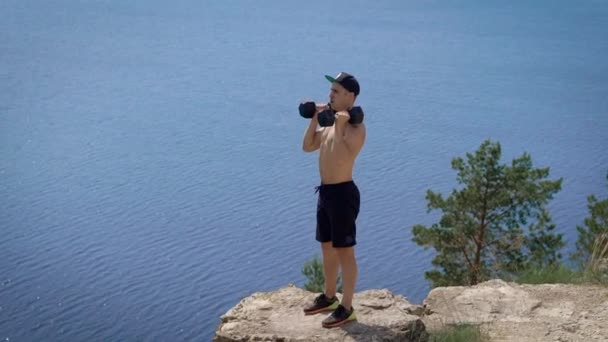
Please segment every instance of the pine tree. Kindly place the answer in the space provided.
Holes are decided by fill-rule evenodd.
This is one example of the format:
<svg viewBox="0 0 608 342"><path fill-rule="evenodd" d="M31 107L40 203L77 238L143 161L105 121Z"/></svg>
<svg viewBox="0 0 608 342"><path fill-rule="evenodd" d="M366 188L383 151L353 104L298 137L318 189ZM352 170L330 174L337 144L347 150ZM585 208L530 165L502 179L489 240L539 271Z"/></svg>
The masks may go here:
<svg viewBox="0 0 608 342"><path fill-rule="evenodd" d="M312 260L306 261L302 269L302 273L308 280L304 285L305 289L312 292L324 292L324 282L325 280L323 270L323 264L319 259L317 255L315 255ZM337 292L342 293L341 277L338 273L337 288Z"/></svg>
<svg viewBox="0 0 608 342"><path fill-rule="evenodd" d="M428 211L439 210L443 212L440 221L430 226L416 225L412 228L413 241L427 249L433 247L437 252L431 264L439 268L424 273L434 286L473 285L493 277L502 277L535 266L546 266L558 262L561 257L559 251L564 245L561 234L557 234L545 206L561 188L562 179L548 180L549 168L533 168L531 157L528 153L512 160L511 165L501 164L501 145L486 139L476 152L466 154L466 160L460 157L452 159L452 168L457 171L457 181L463 188L453 190L447 198L431 190L427 190Z"/></svg>

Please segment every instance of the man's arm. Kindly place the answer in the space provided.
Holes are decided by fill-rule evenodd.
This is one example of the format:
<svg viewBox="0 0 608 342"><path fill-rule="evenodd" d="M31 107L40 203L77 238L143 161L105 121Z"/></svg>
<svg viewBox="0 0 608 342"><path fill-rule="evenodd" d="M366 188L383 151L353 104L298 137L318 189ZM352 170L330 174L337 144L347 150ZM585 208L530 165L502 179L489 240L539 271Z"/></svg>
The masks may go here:
<svg viewBox="0 0 608 342"><path fill-rule="evenodd" d="M303 139L303 143L302 147L305 152L311 152L315 151L320 148L321 140L322 128L319 130L317 130L317 125L318 121L317 117L318 113L317 111L312 118L306 131Z"/></svg>
<svg viewBox="0 0 608 342"><path fill-rule="evenodd" d="M344 124L340 124L336 125L335 138L338 142L342 142L346 146L349 151L355 155L359 153L365 141L366 135L366 129L364 124L352 125L346 122ZM338 115L340 121L347 121L351 118L346 112L339 112Z"/></svg>

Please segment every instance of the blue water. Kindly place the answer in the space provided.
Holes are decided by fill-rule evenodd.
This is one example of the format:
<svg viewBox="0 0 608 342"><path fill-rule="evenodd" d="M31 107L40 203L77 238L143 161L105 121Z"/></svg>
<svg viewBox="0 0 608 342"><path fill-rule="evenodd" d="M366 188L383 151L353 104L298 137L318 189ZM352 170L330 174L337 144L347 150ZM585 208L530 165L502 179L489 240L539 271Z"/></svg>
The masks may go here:
<svg viewBox="0 0 608 342"><path fill-rule="evenodd" d="M345 1L300 3L280 1L182 1L171 5L158 1L43 1L5 0L0 3L0 330L0 341L210 340L222 314L248 294L306 282L300 267L320 249L314 239L315 186L319 182L315 155L301 152L301 139L307 123L297 113L298 101L308 98L325 101L329 87L322 75L347 71L359 77L363 89L358 101L366 113L368 140L356 164L355 177L362 195L357 252L360 271L357 289L388 288L419 304L430 290L423 274L430 266L431 252L411 243L411 226L436 222L438 212L426 213L425 190L447 192L457 184L450 160L475 150L486 137L502 144L504 162L529 151L536 167L551 167L550 179L564 178L563 187L549 206L555 222L568 241L564 255L573 250L577 226L587 214L586 196L607 197L608 143L608 3L602 1L549 1L381 2Z"/></svg>

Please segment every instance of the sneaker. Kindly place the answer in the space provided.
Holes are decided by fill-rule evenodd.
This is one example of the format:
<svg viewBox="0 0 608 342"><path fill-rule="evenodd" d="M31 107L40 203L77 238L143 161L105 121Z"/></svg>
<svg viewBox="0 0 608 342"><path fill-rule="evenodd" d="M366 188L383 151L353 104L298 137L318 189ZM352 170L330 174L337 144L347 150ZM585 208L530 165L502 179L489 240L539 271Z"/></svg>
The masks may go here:
<svg viewBox="0 0 608 342"><path fill-rule="evenodd" d="M340 304L333 313L329 316L322 322L322 326L326 328L332 328L337 327L350 322L357 320L353 307L349 310Z"/></svg>
<svg viewBox="0 0 608 342"><path fill-rule="evenodd" d="M339 302L338 298L336 296L329 298L323 293L314 299L313 304L305 308L304 307L304 311L305 315L311 315L316 314L321 312L334 310L338 308Z"/></svg>

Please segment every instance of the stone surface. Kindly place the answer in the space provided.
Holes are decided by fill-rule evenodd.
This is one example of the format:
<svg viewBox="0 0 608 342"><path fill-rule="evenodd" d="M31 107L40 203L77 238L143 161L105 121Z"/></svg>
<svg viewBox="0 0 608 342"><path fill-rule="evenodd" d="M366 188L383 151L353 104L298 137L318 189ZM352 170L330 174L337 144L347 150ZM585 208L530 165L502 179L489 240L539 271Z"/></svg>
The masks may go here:
<svg viewBox="0 0 608 342"><path fill-rule="evenodd" d="M354 295L353 302L358 320L341 327L330 329L323 328L320 323L329 313L307 316L302 312L303 307L312 302L317 295L291 285L272 292L256 293L244 299L220 318L221 322L216 331L214 342L241 341L359 341L426 341L425 329L420 317L410 314L412 312L421 312L421 306L411 304L402 296L396 295L387 290L372 290L359 292Z"/></svg>
<svg viewBox="0 0 608 342"><path fill-rule="evenodd" d="M412 304L404 297L384 289L362 291L355 294L353 302L359 320L339 328L329 329L322 328L321 322L329 313L307 316L303 315L302 308L315 299L315 294L290 285L271 292L253 294L244 299L220 318L214 342L235 341L359 341L428 341L428 336L450 325L462 323L478 325L483 334L493 342L532 341L608 341L608 287L585 285L550 284L536 285L521 285L500 280L492 280L473 286L440 287L431 290L421 306Z"/></svg>
<svg viewBox="0 0 608 342"><path fill-rule="evenodd" d="M479 325L484 333L493 341L608 341L608 288L599 286L558 284L522 285L496 280L492 280L469 287L456 286L432 289L423 303L429 313L422 319L431 334L447 325L457 323L468 323Z"/></svg>

